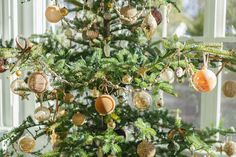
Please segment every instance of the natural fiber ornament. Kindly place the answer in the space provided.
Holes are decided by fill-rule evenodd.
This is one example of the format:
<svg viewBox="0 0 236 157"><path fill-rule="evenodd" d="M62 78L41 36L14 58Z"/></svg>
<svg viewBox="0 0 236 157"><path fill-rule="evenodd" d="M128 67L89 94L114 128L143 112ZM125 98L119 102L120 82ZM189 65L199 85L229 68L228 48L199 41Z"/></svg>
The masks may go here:
<svg viewBox="0 0 236 157"><path fill-rule="evenodd" d="M34 92L40 94L38 93L42 93L46 91L48 86L48 80L46 75L42 72L35 72L31 74L28 79L28 85L30 89Z"/></svg>
<svg viewBox="0 0 236 157"><path fill-rule="evenodd" d="M157 25L159 25L162 21L162 15L160 11L156 8L154 8L154 10L153 8L151 12L156 21Z"/></svg>
<svg viewBox="0 0 236 157"><path fill-rule="evenodd" d="M96 111L102 115L106 115L110 114L114 111L115 107L116 106L115 101L112 96L108 95L102 95L96 99L95 106Z"/></svg>
<svg viewBox="0 0 236 157"><path fill-rule="evenodd" d="M157 29L157 24L156 20L153 16L151 12L144 18L144 20L141 26L143 28L144 32L148 38L151 38L153 36Z"/></svg>
<svg viewBox="0 0 236 157"><path fill-rule="evenodd" d="M175 75L174 71L170 68L165 69L162 73L161 71L160 78L163 82L164 81L171 83L173 83L175 79Z"/></svg>
<svg viewBox="0 0 236 157"><path fill-rule="evenodd" d="M133 96L133 102L136 108L141 109L139 110L144 110L150 107L152 103L152 96L148 93L144 91L138 91L140 92L135 92Z"/></svg>
<svg viewBox="0 0 236 157"><path fill-rule="evenodd" d="M63 99L64 102L70 104L68 103L72 103L75 99L75 97L70 93L65 93Z"/></svg>
<svg viewBox="0 0 236 157"><path fill-rule="evenodd" d="M122 83L125 84L131 84L133 78L129 75L127 74L123 76L122 79Z"/></svg>
<svg viewBox="0 0 236 157"><path fill-rule="evenodd" d="M236 154L236 143L232 141L229 141L225 143L223 149L224 152L230 157Z"/></svg>
<svg viewBox="0 0 236 157"><path fill-rule="evenodd" d="M145 140L143 140L137 147L137 153L139 156L140 157L154 157L156 153L156 149L155 146L151 143Z"/></svg>
<svg viewBox="0 0 236 157"><path fill-rule="evenodd" d="M122 7L119 12L120 13L120 17L123 23L128 24L133 24L137 21L138 17L138 13L137 9L129 5L128 6Z"/></svg>
<svg viewBox="0 0 236 157"><path fill-rule="evenodd" d="M36 142L34 138L30 136L26 136L28 135L21 137L18 142L19 149L23 152L25 153L29 153L33 151L36 145Z"/></svg>
<svg viewBox="0 0 236 157"><path fill-rule="evenodd" d="M42 122L50 119L50 111L47 107L41 106L37 108L36 109L34 112L34 117L37 121Z"/></svg>
<svg viewBox="0 0 236 157"><path fill-rule="evenodd" d="M197 71L194 75L192 79L193 81L192 80L195 89L200 92L209 92L213 90L215 88L217 81L216 75L210 70L209 71L205 65L202 69Z"/></svg>
<svg viewBox="0 0 236 157"><path fill-rule="evenodd" d="M55 23L59 22L63 17L63 15L61 13L61 9L57 6L48 6L45 13L46 18L48 22Z"/></svg>
<svg viewBox="0 0 236 157"><path fill-rule="evenodd" d="M85 115L82 114L78 112L74 114L72 118L72 123L77 126L80 126L84 124L85 122Z"/></svg>
<svg viewBox="0 0 236 157"><path fill-rule="evenodd" d="M91 40L95 39L99 37L99 33L97 31L91 30L84 30L82 33L82 37L86 40Z"/></svg>
<svg viewBox="0 0 236 157"><path fill-rule="evenodd" d="M17 79L13 81L10 86L11 90L13 93L23 97L26 95L26 90L27 92L28 87L24 80L18 79Z"/></svg>
<svg viewBox="0 0 236 157"><path fill-rule="evenodd" d="M230 80L231 81L226 81L223 86L222 89L223 93L226 97L230 97L231 98L236 96L236 81Z"/></svg>

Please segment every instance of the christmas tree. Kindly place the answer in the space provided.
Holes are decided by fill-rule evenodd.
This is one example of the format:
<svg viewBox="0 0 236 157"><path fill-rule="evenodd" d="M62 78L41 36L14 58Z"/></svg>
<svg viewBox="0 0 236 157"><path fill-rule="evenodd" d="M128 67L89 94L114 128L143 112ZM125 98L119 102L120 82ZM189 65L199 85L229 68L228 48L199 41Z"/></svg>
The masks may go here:
<svg viewBox="0 0 236 157"><path fill-rule="evenodd" d="M189 80L190 88L194 88L199 92L211 92L216 85L216 74L209 69L221 62L223 67L236 72L236 55L233 51L220 50L219 45L188 42L181 43L175 35L171 38L154 38L157 29L162 20L162 15L158 7L165 5L172 5L178 10L177 4L170 0L155 1L147 0L121 0L117 1L111 0L66 0L74 6L70 10L56 3L47 7L45 15L49 23L61 22L61 26L56 32L48 31L44 34L31 36L29 40L19 36L16 41L18 47L13 47L13 41L7 42L2 41L0 46L1 64L1 73L9 69L18 78L11 83L12 92L22 97L22 99L27 99L29 94L34 94L39 107L34 111L34 115L26 118L21 125L3 136L0 140L9 146L7 150L1 150L2 156L12 155L24 156L28 154L45 157L60 157L65 156L92 157L96 156L101 157L150 157L159 156L163 157L186 156L183 151L188 150L192 153L199 150L203 150L210 156L214 156L215 150L225 152L229 157L236 153L235 142L229 141L217 149L213 144L222 142L215 139L216 134L226 135L235 133L235 129L209 128L198 130L191 125L183 122L177 110L176 116L170 115L163 105L163 99L158 95L161 91L177 96L172 84L175 79L180 82L184 77ZM225 94L231 97L236 95L235 88L229 88L235 86L236 82L229 82L223 87ZM39 150L34 149L38 138L46 135L49 142ZM42 151L48 144L52 146L50 151ZM66 18L68 14L75 15L73 19ZM27 75L23 75L21 71L29 71ZM15 58L10 63L9 58Z"/></svg>

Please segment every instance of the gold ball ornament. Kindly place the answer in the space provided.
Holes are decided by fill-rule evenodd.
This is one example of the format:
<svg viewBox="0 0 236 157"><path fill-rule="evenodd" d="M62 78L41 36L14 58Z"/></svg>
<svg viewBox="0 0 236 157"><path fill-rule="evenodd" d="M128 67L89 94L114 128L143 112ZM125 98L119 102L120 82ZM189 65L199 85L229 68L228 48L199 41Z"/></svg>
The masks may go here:
<svg viewBox="0 0 236 157"><path fill-rule="evenodd" d="M229 141L225 143L223 149L224 152L230 157L236 154L236 143L232 141Z"/></svg>
<svg viewBox="0 0 236 157"><path fill-rule="evenodd" d="M30 136L24 136L20 138L18 142L19 149L23 152L25 153L29 153L33 151L36 145L36 142L34 138Z"/></svg>
<svg viewBox="0 0 236 157"><path fill-rule="evenodd" d="M137 153L139 156L140 157L154 157L156 153L156 149L155 146L151 143L145 140L143 140L137 147Z"/></svg>
<svg viewBox="0 0 236 157"><path fill-rule="evenodd" d="M11 90L14 94L16 94L20 96L25 96L26 92L28 88L28 87L24 80L18 79L17 79L13 81L10 86Z"/></svg>
<svg viewBox="0 0 236 157"><path fill-rule="evenodd" d="M59 22L63 17L63 15L61 13L61 9L57 6L48 6L45 12L45 15L48 22L55 23Z"/></svg>
<svg viewBox="0 0 236 157"><path fill-rule="evenodd" d="M65 7L61 8L60 7L60 12L62 16L67 16L69 12L67 8Z"/></svg>
<svg viewBox="0 0 236 157"><path fill-rule="evenodd" d="M19 70L16 71L16 76L19 77L22 75L22 72Z"/></svg>
<svg viewBox="0 0 236 157"><path fill-rule="evenodd" d="M193 85L196 90L200 92L209 92L213 90L215 88L217 81L216 75L210 70L209 70L204 66L202 69L197 71L194 75L192 79Z"/></svg>
<svg viewBox="0 0 236 157"><path fill-rule="evenodd" d="M85 115L82 114L78 112L74 114L72 118L72 123L77 126L80 126L84 124L85 122L85 118L86 120Z"/></svg>
<svg viewBox="0 0 236 157"><path fill-rule="evenodd" d="M144 91L138 91L140 92L135 92L133 96L133 102L136 108L141 109L139 110L144 110L150 107L152 103L152 96L148 93Z"/></svg>
<svg viewBox="0 0 236 157"><path fill-rule="evenodd" d="M132 77L129 75L127 74L123 76L122 79L122 83L125 84L131 84L132 80Z"/></svg>
<svg viewBox="0 0 236 157"><path fill-rule="evenodd" d="M65 93L63 99L64 102L67 103L72 103L75 99L75 97L70 93Z"/></svg>
<svg viewBox="0 0 236 157"><path fill-rule="evenodd" d="M96 111L102 115L106 115L111 114L114 110L116 105L115 101L112 96L108 95L102 95L100 96L96 99L95 106Z"/></svg>
<svg viewBox="0 0 236 157"><path fill-rule="evenodd" d="M230 97L231 98L236 96L236 81L230 80L228 81L226 81L223 86L222 89L223 93L226 97Z"/></svg>
<svg viewBox="0 0 236 157"><path fill-rule="evenodd" d="M42 122L50 119L50 111L47 107L41 106L37 108L36 109L34 112L34 117L37 121Z"/></svg>
<svg viewBox="0 0 236 157"><path fill-rule="evenodd" d="M111 129L115 129L116 125L116 123L112 120L110 120L107 124L107 128Z"/></svg>
<svg viewBox="0 0 236 157"><path fill-rule="evenodd" d="M42 72L35 72L31 74L28 79L28 85L30 89L34 92L39 94L42 93L46 91L48 86L48 80L46 75Z"/></svg>
<svg viewBox="0 0 236 157"><path fill-rule="evenodd" d="M163 81L170 82L168 83L173 83L175 79L175 75L174 71L170 68L168 68L164 70L160 75L160 79Z"/></svg>

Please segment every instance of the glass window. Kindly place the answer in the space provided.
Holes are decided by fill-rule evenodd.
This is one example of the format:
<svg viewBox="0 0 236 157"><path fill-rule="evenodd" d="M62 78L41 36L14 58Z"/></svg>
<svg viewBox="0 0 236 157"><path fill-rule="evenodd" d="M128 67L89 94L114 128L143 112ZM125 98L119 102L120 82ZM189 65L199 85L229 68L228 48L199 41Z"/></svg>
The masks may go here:
<svg viewBox="0 0 236 157"><path fill-rule="evenodd" d="M236 5L236 1L234 0L227 0L227 8L226 12L227 10L226 21L226 35L229 36L236 36L236 17L235 19L236 11L235 7Z"/></svg>
<svg viewBox="0 0 236 157"><path fill-rule="evenodd" d="M177 3L181 11L181 13L178 13L178 11L172 7L171 11L169 15L169 19L168 34L170 36L174 34L176 34L179 36L203 36L204 13L204 0L178 0Z"/></svg>

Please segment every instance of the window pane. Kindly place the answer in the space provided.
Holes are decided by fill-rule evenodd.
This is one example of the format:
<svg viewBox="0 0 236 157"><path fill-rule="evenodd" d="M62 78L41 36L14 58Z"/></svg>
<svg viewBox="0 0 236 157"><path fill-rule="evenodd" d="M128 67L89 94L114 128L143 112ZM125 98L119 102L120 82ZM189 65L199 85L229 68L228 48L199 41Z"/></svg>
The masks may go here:
<svg viewBox="0 0 236 157"><path fill-rule="evenodd" d="M236 36L236 17L235 19L236 11L235 7L236 5L236 1L234 0L227 0L227 10L226 25L226 35L229 36Z"/></svg>
<svg viewBox="0 0 236 157"><path fill-rule="evenodd" d="M171 96L166 94L164 96L164 101L166 108L171 110L176 109L180 109L181 111L181 116L183 120L184 121L188 123L192 123L195 127L199 128L200 126L200 105L201 101L200 96L201 96L199 92L196 92L193 88L189 86L189 82L186 80L184 84L176 83L175 81L175 90L178 94L178 97Z"/></svg>
<svg viewBox="0 0 236 157"><path fill-rule="evenodd" d="M203 36L204 13L204 0L178 0L177 4L181 11L181 13L177 13L179 12L175 9L173 7L172 10L170 14L169 19L168 35L170 36L174 34L176 34L179 36Z"/></svg>

